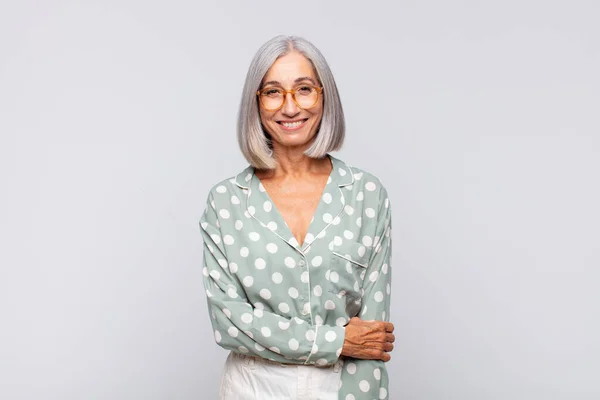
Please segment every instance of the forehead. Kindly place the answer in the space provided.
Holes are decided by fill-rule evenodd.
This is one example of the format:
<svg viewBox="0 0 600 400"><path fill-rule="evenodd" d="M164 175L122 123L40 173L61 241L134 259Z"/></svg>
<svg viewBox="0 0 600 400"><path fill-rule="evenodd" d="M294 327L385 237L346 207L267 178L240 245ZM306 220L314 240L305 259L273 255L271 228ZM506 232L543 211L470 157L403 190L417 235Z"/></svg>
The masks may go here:
<svg viewBox="0 0 600 400"><path fill-rule="evenodd" d="M283 83L293 83L296 78L303 77L308 77L317 80L313 65L308 59L298 52L291 52L277 59L265 75L263 82L270 81L277 81Z"/></svg>

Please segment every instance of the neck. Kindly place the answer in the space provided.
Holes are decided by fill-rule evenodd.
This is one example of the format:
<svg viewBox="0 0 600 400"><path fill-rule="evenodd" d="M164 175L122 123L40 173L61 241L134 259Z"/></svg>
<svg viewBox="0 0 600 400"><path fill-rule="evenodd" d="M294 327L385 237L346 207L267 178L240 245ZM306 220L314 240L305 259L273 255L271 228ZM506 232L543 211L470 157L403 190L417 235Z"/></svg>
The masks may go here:
<svg viewBox="0 0 600 400"><path fill-rule="evenodd" d="M317 159L308 157L304 153L304 149L297 150L289 149L280 149L274 148L273 156L277 162L276 169L261 171L261 175L268 178L301 178L316 174L328 174L332 168L331 160L327 156Z"/></svg>

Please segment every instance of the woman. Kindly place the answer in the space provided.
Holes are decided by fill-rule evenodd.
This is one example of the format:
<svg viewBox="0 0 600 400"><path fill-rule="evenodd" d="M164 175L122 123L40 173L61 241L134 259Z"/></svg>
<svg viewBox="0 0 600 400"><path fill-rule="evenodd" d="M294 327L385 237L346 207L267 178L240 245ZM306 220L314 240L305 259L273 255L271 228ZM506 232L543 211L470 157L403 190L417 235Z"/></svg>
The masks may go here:
<svg viewBox="0 0 600 400"><path fill-rule="evenodd" d="M389 321L391 236L391 210L386 190L373 175L348 165L327 153L341 148L344 137L344 116L333 76L323 56L312 44L301 38L278 36L263 45L253 59L247 75L238 120L239 147L251 165L234 177L216 184L210 192L200 224L204 242L204 282L216 343L230 351L222 376L220 399L387 399L388 378L384 362L389 360L394 341L393 326Z"/></svg>

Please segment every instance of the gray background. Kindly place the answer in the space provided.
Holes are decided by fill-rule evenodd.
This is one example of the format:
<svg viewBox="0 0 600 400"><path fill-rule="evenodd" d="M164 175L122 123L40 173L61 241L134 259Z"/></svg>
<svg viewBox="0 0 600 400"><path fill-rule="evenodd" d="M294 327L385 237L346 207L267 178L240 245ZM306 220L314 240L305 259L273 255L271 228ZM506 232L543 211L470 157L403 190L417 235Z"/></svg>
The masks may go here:
<svg viewBox="0 0 600 400"><path fill-rule="evenodd" d="M214 399L225 352L213 342L202 285L199 219L210 186L246 167L235 140L235 117L246 70L257 47L277 33L299 34L314 42L328 59L336 77L347 116L347 143L337 157L378 175L388 189L394 206L394 272L392 318L399 338L389 369L392 378L391 398L412 400L493 399L600 399L599 224L600 110L600 4L596 1L407 1L399 2L163 1L0 1L0 399Z"/></svg>

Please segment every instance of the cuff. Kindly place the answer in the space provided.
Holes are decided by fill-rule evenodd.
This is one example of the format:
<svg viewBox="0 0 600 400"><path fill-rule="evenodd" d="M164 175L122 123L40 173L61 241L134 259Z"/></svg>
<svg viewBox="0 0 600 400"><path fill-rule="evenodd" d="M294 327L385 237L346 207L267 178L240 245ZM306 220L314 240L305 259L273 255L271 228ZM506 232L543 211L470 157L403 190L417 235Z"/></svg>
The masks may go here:
<svg viewBox="0 0 600 400"><path fill-rule="evenodd" d="M306 364L315 364L319 366L323 366L333 364L338 361L341 354L345 336L345 327L322 325L317 325L315 328L315 339L309 356L305 363Z"/></svg>

